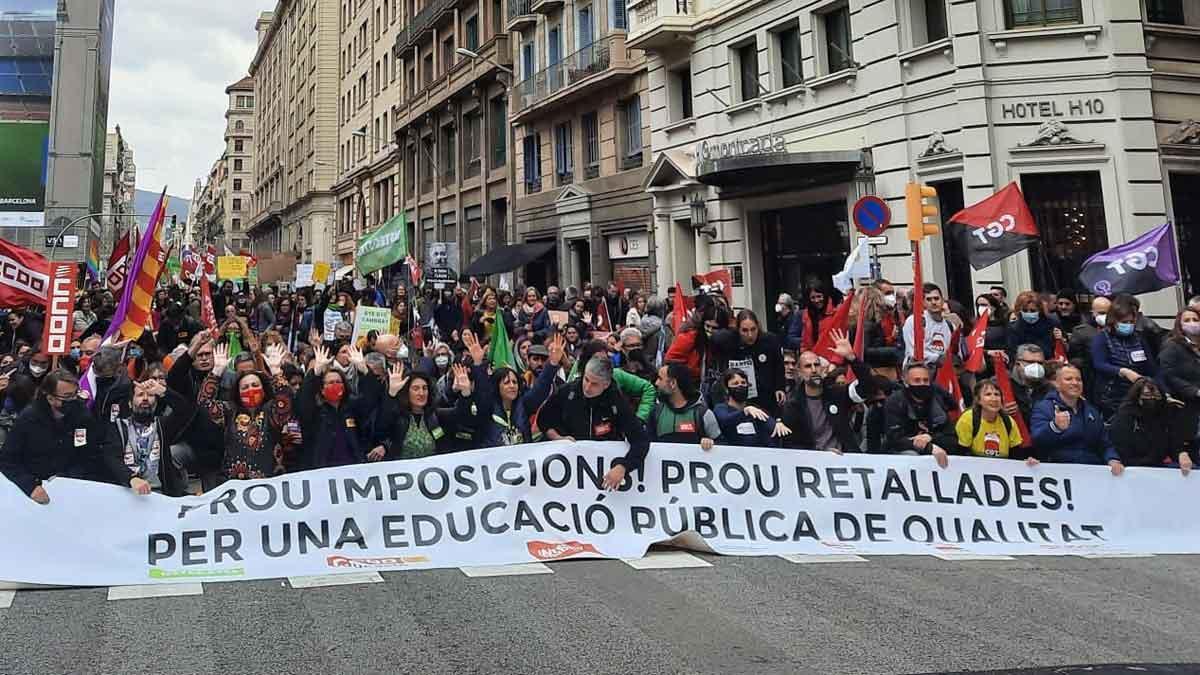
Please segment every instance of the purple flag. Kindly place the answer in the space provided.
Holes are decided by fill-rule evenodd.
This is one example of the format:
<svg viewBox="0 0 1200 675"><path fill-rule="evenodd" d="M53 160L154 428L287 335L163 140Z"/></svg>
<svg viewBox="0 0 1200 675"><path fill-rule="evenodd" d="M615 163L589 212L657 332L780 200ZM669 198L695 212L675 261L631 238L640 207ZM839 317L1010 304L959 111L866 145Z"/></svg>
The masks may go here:
<svg viewBox="0 0 1200 675"><path fill-rule="evenodd" d="M1177 284L1180 280L1176 245L1172 224L1166 223L1129 242L1092 255L1084 262L1078 278L1089 291L1101 295L1112 295L1120 293L1139 294L1151 292Z"/></svg>

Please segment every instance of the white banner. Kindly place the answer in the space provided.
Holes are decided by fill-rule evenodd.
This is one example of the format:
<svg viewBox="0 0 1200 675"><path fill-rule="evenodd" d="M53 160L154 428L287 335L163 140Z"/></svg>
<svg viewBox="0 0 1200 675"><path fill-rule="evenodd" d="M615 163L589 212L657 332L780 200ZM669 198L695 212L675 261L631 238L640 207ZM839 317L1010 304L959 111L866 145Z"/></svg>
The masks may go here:
<svg viewBox="0 0 1200 675"><path fill-rule="evenodd" d="M653 444L645 473L633 472L615 494L598 488L611 459L624 453L624 444L554 442L308 472L260 481L231 481L205 495L173 499L157 495L139 497L121 487L64 479L48 480L49 505L36 505L8 481L0 481L0 579L15 582L74 585L118 585L190 580L219 581L358 571L506 564L580 557L636 558L653 543L671 540L686 546L730 555L809 554L916 554L957 551L991 554L1061 554L1102 552L1200 553L1200 476L1184 477L1176 470L1136 467L1115 478L1106 467L1044 464L1032 469L1017 461L953 457L947 470L938 469L931 458L719 447L707 453L692 445Z"/></svg>

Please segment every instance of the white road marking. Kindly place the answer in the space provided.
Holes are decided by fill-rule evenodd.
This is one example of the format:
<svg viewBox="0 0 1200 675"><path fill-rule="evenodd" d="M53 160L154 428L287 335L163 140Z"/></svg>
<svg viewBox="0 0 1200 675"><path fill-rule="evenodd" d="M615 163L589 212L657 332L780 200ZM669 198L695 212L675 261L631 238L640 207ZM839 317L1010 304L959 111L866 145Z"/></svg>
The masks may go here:
<svg viewBox="0 0 1200 675"><path fill-rule="evenodd" d="M1149 553L1129 552L1113 551L1111 552L1100 552L1076 554L1079 557L1087 559L1129 558L1147 558L1154 557L1154 554Z"/></svg>
<svg viewBox="0 0 1200 675"><path fill-rule="evenodd" d="M707 561L685 552L679 551L649 551L645 557L633 559L624 559L625 563L634 569L639 570L697 568L713 567Z"/></svg>
<svg viewBox="0 0 1200 675"><path fill-rule="evenodd" d="M16 591L10 590L0 591L0 609L5 609L11 607L16 593Z"/></svg>
<svg viewBox="0 0 1200 675"><path fill-rule="evenodd" d="M382 583L384 580L378 572L370 571L341 574L319 575L288 577L288 581L293 589L303 589L320 587L374 583Z"/></svg>
<svg viewBox="0 0 1200 675"><path fill-rule="evenodd" d="M852 554L785 554L778 557L790 562L799 564L818 563L835 563L858 562L867 562L867 558Z"/></svg>
<svg viewBox="0 0 1200 675"><path fill-rule="evenodd" d="M108 601L183 596L203 595L203 588L201 583L179 583L177 584L158 584L119 586L109 587Z"/></svg>
<svg viewBox="0 0 1200 675"><path fill-rule="evenodd" d="M474 578L481 577L510 576L544 574L554 574L546 564L535 562L533 563L526 563L503 565L460 567L465 576Z"/></svg>
<svg viewBox="0 0 1200 675"><path fill-rule="evenodd" d="M929 554L935 557L943 560L952 561L992 561L1015 560L1013 556L1006 555L986 554L982 554L965 551L939 551Z"/></svg>

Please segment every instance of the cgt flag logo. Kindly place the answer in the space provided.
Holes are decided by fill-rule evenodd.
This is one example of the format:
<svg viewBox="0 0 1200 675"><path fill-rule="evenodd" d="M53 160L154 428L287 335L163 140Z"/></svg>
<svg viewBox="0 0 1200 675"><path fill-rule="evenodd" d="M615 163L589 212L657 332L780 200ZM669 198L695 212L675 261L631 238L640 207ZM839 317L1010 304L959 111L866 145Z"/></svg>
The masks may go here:
<svg viewBox="0 0 1200 675"><path fill-rule="evenodd" d="M527 547L531 556L538 560L547 561L558 560L582 554L588 554L604 557L592 544L576 541L560 542L549 542L537 540L527 542Z"/></svg>

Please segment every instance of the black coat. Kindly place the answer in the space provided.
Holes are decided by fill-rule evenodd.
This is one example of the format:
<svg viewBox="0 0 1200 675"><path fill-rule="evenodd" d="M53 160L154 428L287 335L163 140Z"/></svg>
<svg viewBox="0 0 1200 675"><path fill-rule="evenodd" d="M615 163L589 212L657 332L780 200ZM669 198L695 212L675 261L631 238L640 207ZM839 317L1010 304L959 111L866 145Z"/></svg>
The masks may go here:
<svg viewBox="0 0 1200 675"><path fill-rule="evenodd" d="M954 424L950 419L948 411L954 408L955 404L946 391L934 385L933 394L925 410L918 410L913 404L906 390L901 388L892 393L885 403L886 431L885 447L888 452L895 453L906 451L916 451L922 454L930 454L932 449L931 445L935 444L950 453L955 451L958 446ZM919 450L913 445L911 438L923 432L932 435L932 444L927 444L923 450Z"/></svg>
<svg viewBox="0 0 1200 675"><path fill-rule="evenodd" d="M197 407L193 407L190 417L185 423L177 442L185 442L190 445L198 462L198 466L187 467L200 474L217 469L223 456L223 430ZM173 364L167 375L167 387L191 401L195 401L200 391L201 386L209 373L197 371L193 366L191 353L185 352Z"/></svg>
<svg viewBox="0 0 1200 675"><path fill-rule="evenodd" d="M740 361L743 371L745 362L752 362L756 389L748 404L756 406L774 415L778 415L779 407L774 392L786 390L787 384L784 374L781 345L777 337L768 332L761 332L753 345L744 345L738 332L731 329L723 329L715 332L711 341L715 348L718 357L717 368L722 372Z"/></svg>
<svg viewBox="0 0 1200 675"><path fill-rule="evenodd" d="M1123 402L1109 425L1109 435L1120 456L1122 463L1128 466L1162 466L1165 461L1176 462L1180 452L1192 449L1195 418L1184 410L1168 406L1157 412L1151 413L1141 410L1136 401Z"/></svg>
<svg viewBox="0 0 1200 675"><path fill-rule="evenodd" d="M860 441L852 423L854 406L868 399L875 394L874 380L869 367L863 362L857 360L849 364L858 379L853 385L839 385L831 381L824 382L821 399L834 430L834 435L844 452L859 451ZM798 383L793 393L785 403L782 412L782 422L793 432L783 438L784 447L804 449L825 450L816 446L804 385Z"/></svg>
<svg viewBox="0 0 1200 675"><path fill-rule="evenodd" d="M99 422L89 414L80 401L62 420L55 419L45 398L39 397L19 415L0 452L0 472L28 495L46 479L57 476L102 481L108 480L101 459L108 451L109 437L106 423Z"/></svg>
<svg viewBox="0 0 1200 675"><path fill-rule="evenodd" d="M295 402L297 417L300 423L303 442L298 463L301 470L321 468L333 465L330 458L336 431L344 429L350 456L358 463L366 462L367 450L365 420L360 420L358 412L360 408L350 396L348 387L341 405L336 408L323 400L317 402L323 379L310 371L305 377Z"/></svg>
<svg viewBox="0 0 1200 675"><path fill-rule="evenodd" d="M547 431L552 429L562 436L570 436L577 440L626 440L629 444L629 450L624 458L618 458L614 463L623 465L629 470L637 469L642 465L649 449L649 436L644 425L637 417L614 383L598 396L591 398L584 396L582 388L583 377L579 377L561 388L545 403L538 415L538 427Z"/></svg>
<svg viewBox="0 0 1200 675"><path fill-rule="evenodd" d="M196 408L194 401L168 388L164 399L171 411L167 414L157 417L155 421L161 449L159 465L159 478L162 493L167 496L176 497L185 495L187 491L187 475L175 466L171 453L171 446L180 436L194 415ZM126 434L125 419L120 419L110 424L109 439L103 459L111 479L116 484L128 487L133 475L124 461Z"/></svg>

